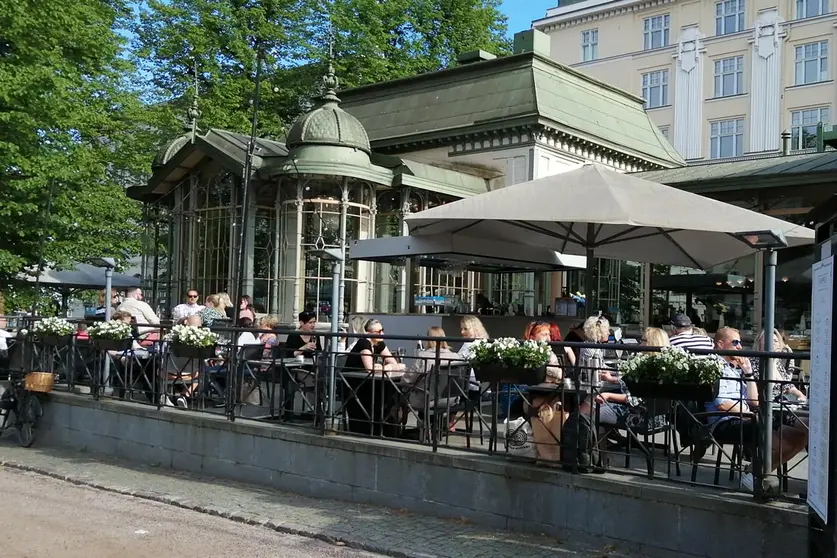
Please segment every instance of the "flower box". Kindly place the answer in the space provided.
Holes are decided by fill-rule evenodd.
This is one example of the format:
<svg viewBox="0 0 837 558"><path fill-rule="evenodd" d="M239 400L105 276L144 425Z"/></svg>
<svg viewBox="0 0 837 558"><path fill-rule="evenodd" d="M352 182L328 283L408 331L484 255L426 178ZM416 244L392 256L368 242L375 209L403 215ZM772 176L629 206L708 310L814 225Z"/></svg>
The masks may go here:
<svg viewBox="0 0 837 558"><path fill-rule="evenodd" d="M535 368L510 367L497 363L487 363L473 366L475 375L477 381L498 384L502 383L524 385L536 385L546 382L546 366Z"/></svg>
<svg viewBox="0 0 837 558"><path fill-rule="evenodd" d="M95 349L102 351L113 351L122 352L131 350L134 341L130 338L120 339L98 338L92 339Z"/></svg>
<svg viewBox="0 0 837 558"><path fill-rule="evenodd" d="M645 381L633 381L626 378L625 383L628 388L630 395L636 397L648 400L653 399L662 399L676 401L695 401L701 403L713 400L716 392L716 387L712 385L688 383L664 383Z"/></svg>
<svg viewBox="0 0 837 558"><path fill-rule="evenodd" d="M41 343L46 346L59 347L65 347L71 344L72 339L72 335L39 335L38 337Z"/></svg>
<svg viewBox="0 0 837 558"><path fill-rule="evenodd" d="M215 345L199 347L178 343L171 343L171 351L174 356L180 358L198 359L203 360L213 357L215 354Z"/></svg>

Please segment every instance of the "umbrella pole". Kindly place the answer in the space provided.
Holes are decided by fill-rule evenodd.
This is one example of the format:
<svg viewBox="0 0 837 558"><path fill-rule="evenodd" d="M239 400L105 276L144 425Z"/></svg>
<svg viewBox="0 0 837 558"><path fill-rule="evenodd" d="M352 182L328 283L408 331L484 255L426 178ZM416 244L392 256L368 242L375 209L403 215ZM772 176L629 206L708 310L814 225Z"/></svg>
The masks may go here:
<svg viewBox="0 0 837 558"><path fill-rule="evenodd" d="M596 275L594 254L595 236L595 224L587 224L586 251L585 290L585 298L587 313L588 316L596 315L598 303L595 292L594 283Z"/></svg>

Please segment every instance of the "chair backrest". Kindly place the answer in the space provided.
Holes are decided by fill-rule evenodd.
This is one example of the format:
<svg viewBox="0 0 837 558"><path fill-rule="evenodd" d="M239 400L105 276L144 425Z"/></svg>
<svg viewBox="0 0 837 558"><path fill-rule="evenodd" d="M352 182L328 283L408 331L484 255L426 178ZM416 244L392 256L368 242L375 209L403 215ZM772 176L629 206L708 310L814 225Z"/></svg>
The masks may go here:
<svg viewBox="0 0 837 558"><path fill-rule="evenodd" d="M429 384L428 393L429 400L431 404L438 399L441 400L451 398L457 398L461 396L467 396L469 386L470 370L470 366L464 363L453 363L449 364L442 364L437 368L435 364L429 375L429 382L425 381L425 385Z"/></svg>

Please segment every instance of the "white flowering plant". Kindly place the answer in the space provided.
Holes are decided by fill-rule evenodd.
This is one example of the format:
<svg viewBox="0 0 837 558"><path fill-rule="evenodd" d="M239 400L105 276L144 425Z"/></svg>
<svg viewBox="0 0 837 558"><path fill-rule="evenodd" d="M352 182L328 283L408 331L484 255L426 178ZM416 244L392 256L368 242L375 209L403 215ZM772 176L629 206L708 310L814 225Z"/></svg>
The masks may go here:
<svg viewBox="0 0 837 558"><path fill-rule="evenodd" d="M666 384L712 385L721 378L725 362L717 356L702 356L690 354L681 348L673 347L664 347L658 352L638 354L619 364L619 369L622 374L622 379L627 382L640 382Z"/></svg>
<svg viewBox="0 0 837 558"><path fill-rule="evenodd" d="M91 339L97 339L124 340L132 337L132 329L131 324L118 320L112 320L97 323L93 325L88 329L88 333Z"/></svg>
<svg viewBox="0 0 837 558"><path fill-rule="evenodd" d="M56 317L51 317L35 322L32 328L32 333L40 337L46 336L63 337L71 335L75 329L73 325L65 319Z"/></svg>
<svg viewBox="0 0 837 558"><path fill-rule="evenodd" d="M516 368L533 369L543 367L549 363L552 350L548 343L531 340L522 341L512 338L502 338L491 341L477 340L471 345L467 359L473 367L489 365L498 365L510 368Z"/></svg>
<svg viewBox="0 0 837 558"><path fill-rule="evenodd" d="M165 336L165 340L174 344L200 348L214 346L217 342L218 336L207 328L188 325L177 325L172 328L172 331Z"/></svg>

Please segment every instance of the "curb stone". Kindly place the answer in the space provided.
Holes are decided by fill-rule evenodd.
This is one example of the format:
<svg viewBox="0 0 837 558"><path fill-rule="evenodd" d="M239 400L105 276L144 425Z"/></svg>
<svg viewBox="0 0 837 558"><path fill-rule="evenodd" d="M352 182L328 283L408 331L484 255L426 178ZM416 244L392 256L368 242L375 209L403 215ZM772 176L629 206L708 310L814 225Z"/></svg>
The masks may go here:
<svg viewBox="0 0 837 558"><path fill-rule="evenodd" d="M175 498L160 494L108 486L88 479L57 473L43 468L26 465L11 461L0 459L0 467L37 474L72 484L121 495L159 503L189 510L204 514L221 517L232 521L269 529L280 533L305 537L322 541L337 546L350 548L397 558L429 558L425 553L412 554L346 538L337 538L312 531L287 527L267 517L251 514L243 514L209 506L198 505L191 501Z"/></svg>

